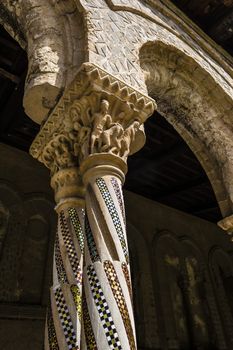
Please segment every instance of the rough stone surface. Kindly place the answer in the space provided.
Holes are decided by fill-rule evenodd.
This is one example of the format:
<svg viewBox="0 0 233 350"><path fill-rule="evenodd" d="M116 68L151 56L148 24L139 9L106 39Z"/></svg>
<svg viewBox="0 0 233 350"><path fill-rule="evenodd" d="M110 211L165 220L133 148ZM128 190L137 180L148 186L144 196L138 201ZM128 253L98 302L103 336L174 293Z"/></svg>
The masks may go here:
<svg viewBox="0 0 233 350"><path fill-rule="evenodd" d="M231 59L217 47L194 25L184 17L167 1L141 1L109 0L49 1L41 0L35 5L33 0L21 1L7 1L1 7L2 11L9 20L5 21L7 27L17 40L27 49L29 60L29 68L24 101L27 113L36 121L41 122L47 115L64 89L73 79L77 69L85 60L98 65L110 73L144 93L148 91L158 102L158 109L172 123L192 149L204 167L211 181L224 216L231 215L233 208L232 161L232 101L233 91ZM185 69L181 71L184 63Z"/></svg>
<svg viewBox="0 0 233 350"><path fill-rule="evenodd" d="M16 1L7 1L0 5L1 12L0 21L14 38L19 41L22 47L26 49L29 61L27 78L25 88L24 105L26 113L36 122L41 123L51 109L55 104L58 97L65 85L71 81L77 69L84 60L84 28L83 19L73 1L52 1L42 0L38 2L34 0ZM22 40L19 36L22 31L24 38Z"/></svg>
<svg viewBox="0 0 233 350"><path fill-rule="evenodd" d="M0 8L6 19L6 29L28 50L29 66L24 99L25 111L39 124L50 114L49 118L33 145L32 153L50 168L51 158L55 165L51 170L53 175L60 171L80 164L84 182L87 187L87 215L95 238L100 245L98 259L92 245L87 255L90 262L85 271L85 288L92 325L98 324L99 318L95 303L101 302L95 298L96 285L101 284L115 322L120 332L119 337L124 349L135 349L129 272L124 269L119 273L119 263L128 265L127 245L125 241L124 218L114 187L109 176L113 174L115 182L123 179L118 162L107 162L114 158L124 162L133 149L141 145L137 138L133 148L131 141L139 130L139 126L148 115L147 104L152 105L145 93L156 99L160 111L185 139L204 167L211 181L223 214L230 215L233 209L232 105L233 89L232 69L229 58L211 45L195 27L180 19L171 11L171 7L159 1L93 0L39 0L27 0L23 1L7 0ZM142 205L136 207L133 199L130 206L134 209L132 225L143 231L135 264L143 260L144 271L134 275L134 287L137 299L144 285L148 286L144 303L138 298L136 305L139 322L142 317L142 330L138 329L140 346L151 348L186 348L190 346L232 349L233 343L231 332L233 326L231 289L232 285L232 251L229 247L227 238L215 227L198 220L168 211L165 224L159 216L163 213L151 202L143 200L143 208L151 215L143 217L148 227L142 227L140 220ZM41 198L30 196L26 199L4 182L0 187L3 199L0 204L0 244L2 269L0 275L0 297L3 302L25 302L38 303L41 295L43 275L39 267L45 260L48 243L49 222L44 209L40 207ZM53 309L57 313L54 318L55 326L61 329L59 310L62 300L60 287L51 299ZM85 82L78 75L68 89L63 93L75 76L77 70L84 61L89 62L85 67L95 69ZM106 335L101 327L94 327L94 333L100 344L100 348L107 348ZM128 116L119 121L121 113L126 113L135 124L122 127ZM127 304L128 315L121 316L122 299ZM67 303L71 319L76 315L73 304ZM57 139L64 130L72 141ZM88 137L83 141L81 137L84 128L88 129ZM30 269L22 277L18 261L24 269ZM212 232L222 235L212 243ZM101 158L96 157L96 153L103 153L105 148L108 154ZM68 341L59 336L63 348ZM62 96L55 110L51 113L60 95ZM152 212L157 214L157 221L152 221ZM78 108L74 114L72 109L78 101ZM140 271L140 265L134 267L134 271ZM114 334L115 342L118 337L116 330ZM124 228L119 235L119 226ZM155 306L152 312L147 309ZM179 227L175 233L176 222ZM117 298L114 293L118 287ZM116 212L111 212L116 205Z"/></svg>

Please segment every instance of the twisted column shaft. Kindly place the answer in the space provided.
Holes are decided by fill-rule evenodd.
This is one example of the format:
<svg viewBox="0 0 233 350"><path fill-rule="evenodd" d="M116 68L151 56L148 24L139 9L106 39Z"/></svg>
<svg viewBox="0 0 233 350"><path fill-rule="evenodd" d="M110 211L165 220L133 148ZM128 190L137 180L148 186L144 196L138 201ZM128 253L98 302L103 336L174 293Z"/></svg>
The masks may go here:
<svg viewBox="0 0 233 350"><path fill-rule="evenodd" d="M136 152L144 145L145 139L143 123L153 112L155 105L152 100L91 63L84 63L74 80L64 93L31 146L30 153L50 169L52 177L51 185L55 191L55 198L58 204L59 224L55 247L54 282L51 291L51 311L48 315L46 335L46 349L80 349L95 349L104 350L113 349L136 350L136 343L132 305L128 248L126 235L123 198L121 188L127 168L126 163L128 156ZM86 191L85 248L81 250L73 224L71 212L76 211L82 227L83 218L77 206L69 204L81 194L78 184L84 185ZM80 301L82 297L83 318L80 326ZM82 288L81 275L83 271L84 290ZM54 339L54 348L49 338ZM82 269L83 253L85 262Z"/></svg>
<svg viewBox="0 0 233 350"><path fill-rule="evenodd" d="M122 194L122 181L125 175L118 168L101 166L97 165L88 169L83 178L86 186L86 212L85 223L86 241L85 252L84 285L89 315L92 315L88 322L84 323L84 330L87 347L82 349L103 349L101 350L113 349L136 350L136 342L132 302L132 293L130 277L129 257L126 233L125 221L124 202ZM95 344L94 348L88 344ZM91 335L89 331L90 327L92 330ZM98 158L93 155L93 159ZM113 161L116 157L112 156ZM103 156L99 155L99 159Z"/></svg>
<svg viewBox="0 0 233 350"><path fill-rule="evenodd" d="M84 241L84 210L78 207L70 207L67 209L63 210L58 213L58 227L55 240L54 253L53 280L53 284L50 290L50 304L47 316L46 329L45 346L45 350L68 349L76 350L80 349L82 314L82 287L83 265Z"/></svg>

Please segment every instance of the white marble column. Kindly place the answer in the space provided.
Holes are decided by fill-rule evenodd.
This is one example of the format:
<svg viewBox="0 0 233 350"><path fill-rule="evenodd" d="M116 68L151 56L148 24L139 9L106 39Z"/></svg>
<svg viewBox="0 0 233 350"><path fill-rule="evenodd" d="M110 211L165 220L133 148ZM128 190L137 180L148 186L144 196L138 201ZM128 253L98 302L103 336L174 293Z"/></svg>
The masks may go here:
<svg viewBox="0 0 233 350"><path fill-rule="evenodd" d="M88 329L92 328L91 336L86 330L86 326L84 322L84 328L87 344L95 342L98 349L136 349L136 341L133 311L128 248L125 223L124 202L122 194L122 184L124 181L124 174L126 170L126 164L118 156L107 154L96 154L91 156L82 164L83 178L86 189L86 214L85 221L86 243L85 256L84 279L85 292L90 318ZM88 346L82 349L90 349Z"/></svg>
<svg viewBox="0 0 233 350"><path fill-rule="evenodd" d="M52 173L51 185L55 192L55 197L57 204L55 208L58 214L58 223L54 246L53 277L53 282L50 291L50 301L47 314L45 333L45 350L68 349L77 350L81 348L82 308L83 258L84 260L84 244L85 240L84 233L84 221L85 213L84 209L83 190L79 174L78 167L69 167L69 163L62 163L57 160L61 155L65 156L65 152L60 152L58 157L55 151L59 150L61 146L56 139L55 148L50 144L44 155L46 164L51 169Z"/></svg>

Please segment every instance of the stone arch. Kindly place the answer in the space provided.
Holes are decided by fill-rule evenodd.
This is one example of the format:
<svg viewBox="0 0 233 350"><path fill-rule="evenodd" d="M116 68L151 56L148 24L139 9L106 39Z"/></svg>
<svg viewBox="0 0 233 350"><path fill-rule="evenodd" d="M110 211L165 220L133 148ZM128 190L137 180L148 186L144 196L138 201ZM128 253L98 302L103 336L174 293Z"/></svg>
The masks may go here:
<svg viewBox="0 0 233 350"><path fill-rule="evenodd" d="M233 105L232 100L232 92L227 83L223 87L218 84L212 76L191 57L178 49L178 48L159 41L145 43L141 48L139 56L140 60L140 65L144 72L149 95L155 99L158 106L158 110L174 127L184 139L196 156L202 165L208 176L213 188L223 216L227 216L231 214L233 209L233 182L232 180L233 168L232 145L233 147L232 109Z"/></svg>
<svg viewBox="0 0 233 350"><path fill-rule="evenodd" d="M26 114L39 124L45 119L56 102L63 90L72 80L77 70L84 60L84 44L85 38L82 12L82 8L78 8L74 0L63 1L53 0L27 0L15 2L10 0L6 0L0 6L0 22L14 39L27 51L28 59L28 72L25 87L24 101L23 102Z"/></svg>

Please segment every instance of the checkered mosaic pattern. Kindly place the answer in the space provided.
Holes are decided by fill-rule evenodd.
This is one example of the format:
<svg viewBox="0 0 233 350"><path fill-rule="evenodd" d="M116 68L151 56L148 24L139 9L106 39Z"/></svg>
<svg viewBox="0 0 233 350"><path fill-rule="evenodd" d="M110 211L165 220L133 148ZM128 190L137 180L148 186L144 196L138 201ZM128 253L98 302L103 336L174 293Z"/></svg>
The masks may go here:
<svg viewBox="0 0 233 350"><path fill-rule="evenodd" d="M64 213L65 212L61 212L60 215L60 224L62 236L63 239L65 244L69 259L73 272L78 284L81 285L82 283L82 270L79 264L79 261L74 245L66 220Z"/></svg>
<svg viewBox="0 0 233 350"><path fill-rule="evenodd" d="M51 307L51 305L49 305L47 311L47 324L48 336L49 350L59 350L59 346L58 343L55 329L53 319Z"/></svg>
<svg viewBox="0 0 233 350"><path fill-rule="evenodd" d="M130 318L128 310L122 290L119 280L114 267L112 263L109 261L104 261L104 269L117 304L122 317L125 328L128 338L131 350L135 350L136 348L134 336Z"/></svg>
<svg viewBox="0 0 233 350"><path fill-rule="evenodd" d="M93 266L89 266L87 269L87 273L93 297L99 314L100 319L102 323L106 336L110 349L115 350L122 350L122 347L120 343L119 337L115 326L106 300L100 285L100 283L96 274L95 270Z"/></svg>
<svg viewBox="0 0 233 350"><path fill-rule="evenodd" d="M130 278L130 276L127 264L124 261L121 266L122 266L122 270L127 284L129 292L131 298L131 302L133 299L132 290L132 286Z"/></svg>
<svg viewBox="0 0 233 350"><path fill-rule="evenodd" d="M129 260L129 256L127 246L125 239L124 234L119 216L113 200L106 184L103 178L96 178L96 183L99 189L103 199L107 207L111 217L114 225L121 244L125 258L128 263Z"/></svg>
<svg viewBox="0 0 233 350"><path fill-rule="evenodd" d="M68 283L68 280L64 266L61 254L59 243L58 232L56 235L54 250L55 258L55 262L57 271L58 279L59 283Z"/></svg>
<svg viewBox="0 0 233 350"><path fill-rule="evenodd" d="M87 350L98 350L96 342L94 333L92 327L91 320L89 315L88 308L85 295L83 292L82 304L83 312L83 317L84 327L86 342Z"/></svg>
<svg viewBox="0 0 233 350"><path fill-rule="evenodd" d="M82 253L83 255L84 253L84 236L81 224L79 218L79 217L75 209L76 208L69 208L68 211L71 222L73 226L79 243L80 249Z"/></svg>
<svg viewBox="0 0 233 350"><path fill-rule="evenodd" d="M87 214L85 217L85 230L87 243L90 255L92 262L100 261L100 257L98 253L97 249L93 235L88 219Z"/></svg>
<svg viewBox="0 0 233 350"><path fill-rule="evenodd" d="M59 317L63 330L66 342L67 345L69 350L79 350L79 348L77 344L76 337L74 329L70 315L62 292L61 288L57 288L54 293L55 297L56 304Z"/></svg>
<svg viewBox="0 0 233 350"><path fill-rule="evenodd" d="M121 211L124 223L126 226L125 210L123 198L122 191L117 180L113 177L112 176L111 181L112 185L118 201Z"/></svg>
<svg viewBox="0 0 233 350"><path fill-rule="evenodd" d="M81 323L82 313L82 298L79 287L76 285L71 285L70 289L73 297L74 303L76 307L77 313L80 321Z"/></svg>

